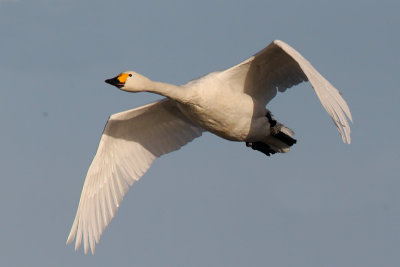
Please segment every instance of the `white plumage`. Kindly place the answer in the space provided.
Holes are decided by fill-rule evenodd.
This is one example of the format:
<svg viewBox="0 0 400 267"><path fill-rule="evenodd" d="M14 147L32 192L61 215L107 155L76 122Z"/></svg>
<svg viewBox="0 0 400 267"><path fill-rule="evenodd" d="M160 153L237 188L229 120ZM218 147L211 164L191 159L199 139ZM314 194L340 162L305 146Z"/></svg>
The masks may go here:
<svg viewBox="0 0 400 267"><path fill-rule="evenodd" d="M133 71L125 72L114 78L106 81L125 91L134 92L146 91L164 95L166 99L134 109L112 115L106 125L95 157L87 173L75 219L66 244L76 239L75 249L79 248L83 240L85 254L90 247L93 254L95 250L95 243L99 242L100 236L115 214L123 197L131 185L143 175L157 157L178 149L202 134L205 129L227 140L248 142L258 142L266 145L274 152L288 152L292 143L284 142L275 135L276 130L270 118L265 117L269 111L265 106L276 94L304 81L310 81L322 105L331 117L338 129L345 143L351 143L348 119L352 120L349 108L337 89L332 86L322 75L317 72L307 60L294 49L285 43L277 40L251 58L225 71L215 72L181 86L155 82ZM293 132L288 128L278 123L276 128L291 139Z"/></svg>

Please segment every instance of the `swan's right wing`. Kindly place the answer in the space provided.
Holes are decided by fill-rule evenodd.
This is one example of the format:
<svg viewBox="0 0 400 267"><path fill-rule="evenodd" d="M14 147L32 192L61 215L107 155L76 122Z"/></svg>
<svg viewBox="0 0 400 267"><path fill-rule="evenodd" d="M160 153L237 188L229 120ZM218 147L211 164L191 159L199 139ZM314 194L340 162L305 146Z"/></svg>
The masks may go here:
<svg viewBox="0 0 400 267"><path fill-rule="evenodd" d="M86 176L76 216L66 244L71 243L76 237L75 249L79 248L83 239L85 253L87 253L89 244L93 254L95 249L95 243L99 242L100 237L106 227L114 216L125 194L131 185L145 173L156 158L162 155L178 149L202 134L203 130L197 126L193 125L180 111L175 102L165 99L139 108L112 115L106 125L96 154Z"/></svg>
<svg viewBox="0 0 400 267"><path fill-rule="evenodd" d="M235 66L217 74L219 79L225 83L229 89L250 95L260 103L265 105L273 98L277 95L277 91L283 92L287 89L304 81L309 81L314 89L322 105L330 116L338 129L344 142L350 143L350 126L347 118L352 119L350 109L338 90L328 81L297 51L287 44L278 40L277 39L264 49L252 57Z"/></svg>

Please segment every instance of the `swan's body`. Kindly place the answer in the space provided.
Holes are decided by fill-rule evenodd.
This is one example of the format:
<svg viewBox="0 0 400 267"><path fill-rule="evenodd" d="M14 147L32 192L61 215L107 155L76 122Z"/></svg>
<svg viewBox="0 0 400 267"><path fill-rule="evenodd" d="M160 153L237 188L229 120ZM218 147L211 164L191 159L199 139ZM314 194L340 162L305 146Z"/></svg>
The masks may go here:
<svg viewBox="0 0 400 267"><path fill-rule="evenodd" d="M187 102L178 102L178 106L182 113L198 126L223 138L234 141L250 141L260 140L266 137L269 130L266 116L266 108L258 103L249 95L233 91L227 95L225 90L220 90L225 86L223 82L218 80L218 74L214 74L206 76L195 82L185 85L186 89L189 93L189 98ZM251 131L251 124L255 121L259 121L259 127L258 131Z"/></svg>
<svg viewBox="0 0 400 267"><path fill-rule="evenodd" d="M295 49L280 41L274 41L268 47L249 59L225 71L211 73L201 78L180 86L152 81L141 75L131 71L125 72L114 78L106 81L125 91L136 92L146 91L164 95L166 99L138 108L112 115L105 128L95 157L88 171L76 216L67 243L71 242L76 238L75 249L79 248L83 237L85 254L90 246L92 253L104 229L110 222L129 187L145 173L155 158L178 149L200 135L206 130L228 140L246 142L247 145L268 155L278 152L287 152L296 141L291 130L272 119L270 112L264 107L279 91L283 91L303 81L309 80L322 104L335 123L345 143L350 143L350 128L347 118L352 120L350 110L338 91L324 78Z"/></svg>

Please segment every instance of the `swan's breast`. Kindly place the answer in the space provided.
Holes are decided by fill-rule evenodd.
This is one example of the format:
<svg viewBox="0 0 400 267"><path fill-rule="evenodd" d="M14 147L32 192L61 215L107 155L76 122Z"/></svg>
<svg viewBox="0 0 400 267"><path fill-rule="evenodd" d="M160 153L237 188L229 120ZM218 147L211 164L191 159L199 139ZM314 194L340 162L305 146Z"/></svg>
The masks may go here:
<svg viewBox="0 0 400 267"><path fill-rule="evenodd" d="M254 100L249 96L245 94L223 90L200 90L194 94L188 102L178 104L180 109L192 122L213 133L223 138L234 141L243 141L248 140L249 136L255 134L251 132L260 127L264 120L260 121L257 117L264 118L265 108L260 108ZM260 125L255 125L260 122Z"/></svg>

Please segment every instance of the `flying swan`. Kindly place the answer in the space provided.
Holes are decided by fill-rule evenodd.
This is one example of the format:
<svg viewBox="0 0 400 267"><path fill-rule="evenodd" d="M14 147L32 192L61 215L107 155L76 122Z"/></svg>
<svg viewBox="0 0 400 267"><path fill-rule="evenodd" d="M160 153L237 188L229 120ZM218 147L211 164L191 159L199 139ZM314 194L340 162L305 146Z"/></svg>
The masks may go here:
<svg viewBox="0 0 400 267"><path fill-rule="evenodd" d="M128 92L150 92L165 96L164 99L141 107L112 115L106 125L96 154L86 176L77 212L67 241L68 245L76 238L75 251L79 248L83 240L85 255L90 245L91 253L95 253L95 246L104 230L114 216L124 196L132 184L140 179L155 159L165 154L176 150L208 131L220 137L233 141L244 142L248 147L268 155L288 152L291 146L296 143L293 131L275 120L265 105L276 96L277 91L283 92L287 89L304 81L309 81L314 89L322 105L331 117L341 135L343 143L350 143L350 128L348 120L353 120L348 106L338 90L334 87L296 50L284 42L277 40L250 58L239 64L226 70L214 72L181 86L153 81L133 71L124 72L106 82Z"/></svg>

